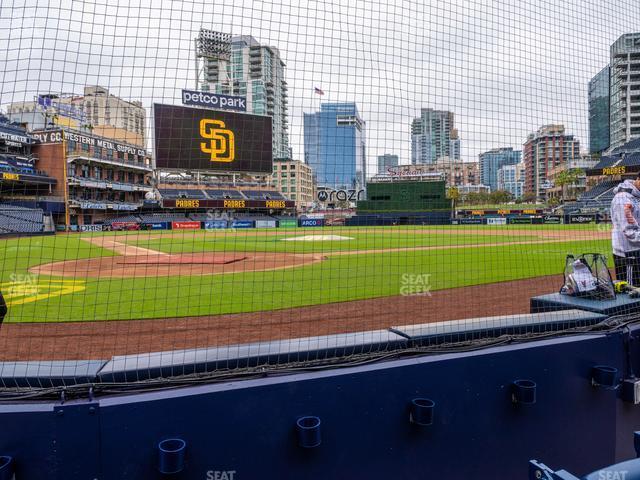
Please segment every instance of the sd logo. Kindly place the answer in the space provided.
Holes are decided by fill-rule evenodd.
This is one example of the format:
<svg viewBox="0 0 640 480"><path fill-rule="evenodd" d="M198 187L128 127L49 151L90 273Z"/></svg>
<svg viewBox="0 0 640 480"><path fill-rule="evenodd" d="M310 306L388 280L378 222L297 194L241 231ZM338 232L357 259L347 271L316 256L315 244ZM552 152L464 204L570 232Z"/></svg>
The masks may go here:
<svg viewBox="0 0 640 480"><path fill-rule="evenodd" d="M209 142L202 142L200 145L201 151L210 155L211 162L222 162L226 163L233 162L235 158L235 139L234 134L231 130L226 129L223 121L208 119L202 119L200 122L200 136L205 139L210 140Z"/></svg>

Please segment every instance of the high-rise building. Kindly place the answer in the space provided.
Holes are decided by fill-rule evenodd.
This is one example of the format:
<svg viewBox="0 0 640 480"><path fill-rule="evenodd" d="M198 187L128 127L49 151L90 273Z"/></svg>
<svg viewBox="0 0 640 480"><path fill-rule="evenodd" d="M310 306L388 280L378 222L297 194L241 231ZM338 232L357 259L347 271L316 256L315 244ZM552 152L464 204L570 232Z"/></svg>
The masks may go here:
<svg viewBox="0 0 640 480"><path fill-rule="evenodd" d="M55 126L68 127L89 133L142 147L146 146L145 138L146 126L146 113L141 101L128 101L109 93L109 89L99 86L86 86L84 90L84 95L64 95L50 94L39 95L35 101L13 103L8 108L8 116L14 121L27 125L32 130Z"/></svg>
<svg viewBox="0 0 640 480"><path fill-rule="evenodd" d="M525 166L525 193L535 194L537 199L543 199L545 195L545 188L549 182L551 169L567 162L574 162L580 159L580 147L579 140L572 135L565 134L564 125L547 125L542 127L535 133L529 134L523 148L523 159Z"/></svg>
<svg viewBox="0 0 640 480"><path fill-rule="evenodd" d="M630 33L622 36L610 46L610 141L609 148L615 148L622 145L631 140L640 137L640 33Z"/></svg>
<svg viewBox="0 0 640 480"><path fill-rule="evenodd" d="M504 148L496 148L480 154L479 155L480 183L490 187L491 191L498 190L498 172L500 168L506 165L513 165L521 162L521 151L514 150L509 146Z"/></svg>
<svg viewBox="0 0 640 480"><path fill-rule="evenodd" d="M273 166L273 173L271 181L272 185L276 188L286 197L295 202L297 211L302 211L313 206L315 198L315 189L312 170L310 166L298 160L275 160Z"/></svg>
<svg viewBox="0 0 640 480"><path fill-rule="evenodd" d="M201 64L198 70L198 88L215 93L242 96L246 98L247 112L259 115L267 115L273 118L273 156L277 159L291 159L291 150L289 146L288 125L288 87L285 78L285 64L281 58L279 50L272 46L261 45L254 37L247 35L233 37L229 35L202 29L196 41L196 55Z"/></svg>
<svg viewBox="0 0 640 480"><path fill-rule="evenodd" d="M523 162L518 163L505 165L498 169L497 176L497 190L506 191L512 194L515 199L523 197L524 191L525 167Z"/></svg>
<svg viewBox="0 0 640 480"><path fill-rule="evenodd" d="M604 68L590 80L588 87L589 115L589 126L590 142L589 149L591 154L600 153L609 148L610 135L610 68L608 66Z"/></svg>
<svg viewBox="0 0 640 480"><path fill-rule="evenodd" d="M377 173L380 174L385 174L388 167L394 167L399 165L399 159L398 155L389 154L385 154L377 157L378 162L378 166Z"/></svg>
<svg viewBox="0 0 640 480"><path fill-rule="evenodd" d="M457 131L454 127L454 112L434 110L430 108L423 108L419 117L414 119L411 126L411 163L415 165L432 163L443 157L447 157L454 160L460 160L460 142Z"/></svg>
<svg viewBox="0 0 640 480"><path fill-rule="evenodd" d="M319 112L304 114L304 148L305 162L312 167L315 177L317 186L339 189L364 188L366 179L365 122L360 118L356 103L322 103Z"/></svg>

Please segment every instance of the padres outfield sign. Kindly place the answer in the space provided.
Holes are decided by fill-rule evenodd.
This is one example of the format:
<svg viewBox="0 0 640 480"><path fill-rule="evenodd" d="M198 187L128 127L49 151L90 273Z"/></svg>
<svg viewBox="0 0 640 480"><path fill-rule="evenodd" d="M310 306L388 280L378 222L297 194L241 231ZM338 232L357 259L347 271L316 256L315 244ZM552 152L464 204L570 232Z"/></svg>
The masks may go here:
<svg viewBox="0 0 640 480"><path fill-rule="evenodd" d="M272 117L225 111L221 111L162 104L154 104L154 134L156 158L156 167L162 169L208 171L261 173L272 173Z"/></svg>
<svg viewBox="0 0 640 480"><path fill-rule="evenodd" d="M293 208L296 202L289 200L262 200L228 199L163 199L162 204L163 208L192 209L206 208L227 209L250 209L255 208L277 210L288 208Z"/></svg>

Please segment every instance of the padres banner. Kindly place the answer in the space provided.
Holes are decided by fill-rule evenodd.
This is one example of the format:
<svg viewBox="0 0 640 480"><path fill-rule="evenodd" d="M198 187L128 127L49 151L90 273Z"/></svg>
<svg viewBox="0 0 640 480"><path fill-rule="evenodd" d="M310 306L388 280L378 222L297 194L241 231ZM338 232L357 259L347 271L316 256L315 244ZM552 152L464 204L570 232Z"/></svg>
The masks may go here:
<svg viewBox="0 0 640 480"><path fill-rule="evenodd" d="M272 173L272 117L225 111L221 111L161 104L154 104L153 111L154 119L155 159L157 168L168 169L260 173Z"/></svg>

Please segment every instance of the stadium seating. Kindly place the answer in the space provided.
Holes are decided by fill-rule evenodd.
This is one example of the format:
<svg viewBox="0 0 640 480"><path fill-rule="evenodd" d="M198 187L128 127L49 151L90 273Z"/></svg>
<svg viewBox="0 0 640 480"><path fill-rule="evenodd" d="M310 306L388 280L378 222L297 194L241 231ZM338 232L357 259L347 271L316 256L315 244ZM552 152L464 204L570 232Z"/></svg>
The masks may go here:
<svg viewBox="0 0 640 480"><path fill-rule="evenodd" d="M636 152L632 153L629 153L624 156L621 162L616 165L623 166L631 166L640 165L640 153Z"/></svg>
<svg viewBox="0 0 640 480"><path fill-rule="evenodd" d="M234 220L257 221L255 220L276 220L275 217L274 217L264 214L248 213L246 214L235 214L233 217Z"/></svg>
<svg viewBox="0 0 640 480"><path fill-rule="evenodd" d="M231 189L219 189L213 190L209 189L205 191L209 198L214 199L243 199L245 198L240 191Z"/></svg>
<svg viewBox="0 0 640 480"><path fill-rule="evenodd" d="M190 221L184 214L174 213L152 213L150 214L139 214L140 221L149 223L162 222L185 221Z"/></svg>
<svg viewBox="0 0 640 480"><path fill-rule="evenodd" d="M614 155L616 156L603 156L593 168L595 169L599 169L604 168L615 166L623 158L619 155Z"/></svg>
<svg viewBox="0 0 640 480"><path fill-rule="evenodd" d="M242 190L242 192L248 199L257 200L287 200L280 192L273 190Z"/></svg>
<svg viewBox="0 0 640 480"><path fill-rule="evenodd" d="M160 195L164 198L177 198L200 199L206 199L207 197L202 190L192 189L186 189L182 190L176 189L158 189Z"/></svg>
<svg viewBox="0 0 640 480"><path fill-rule="evenodd" d="M613 154L617 154L636 151L640 150L640 138L636 138L614 149L611 153Z"/></svg>
<svg viewBox="0 0 640 480"><path fill-rule="evenodd" d="M588 191L581 196L580 200L584 200L593 199L597 198L609 190L613 189L619 182L615 180L606 180L598 184Z"/></svg>
<svg viewBox="0 0 640 480"><path fill-rule="evenodd" d="M0 203L0 211L7 210L33 210L33 209L26 207L17 205L9 204L2 203L1 205Z"/></svg>
<svg viewBox="0 0 640 480"><path fill-rule="evenodd" d="M40 209L32 209L10 205L0 204L0 234L13 234L36 233L42 233L44 226L43 211Z"/></svg>
<svg viewBox="0 0 640 480"><path fill-rule="evenodd" d="M620 182L616 180L605 180L583 194L577 201L565 204L563 208L565 214L579 213L580 212L584 213L583 209L587 209L594 212L607 212L609 209L614 195L613 190Z"/></svg>
<svg viewBox="0 0 640 480"><path fill-rule="evenodd" d="M207 213L192 213L188 215L190 220L199 221L205 221L214 219L211 214Z"/></svg>
<svg viewBox="0 0 640 480"><path fill-rule="evenodd" d="M120 216L112 218L109 219L104 222L106 225L110 225L115 222L140 222L140 218L138 216L134 215L126 215L124 216Z"/></svg>

